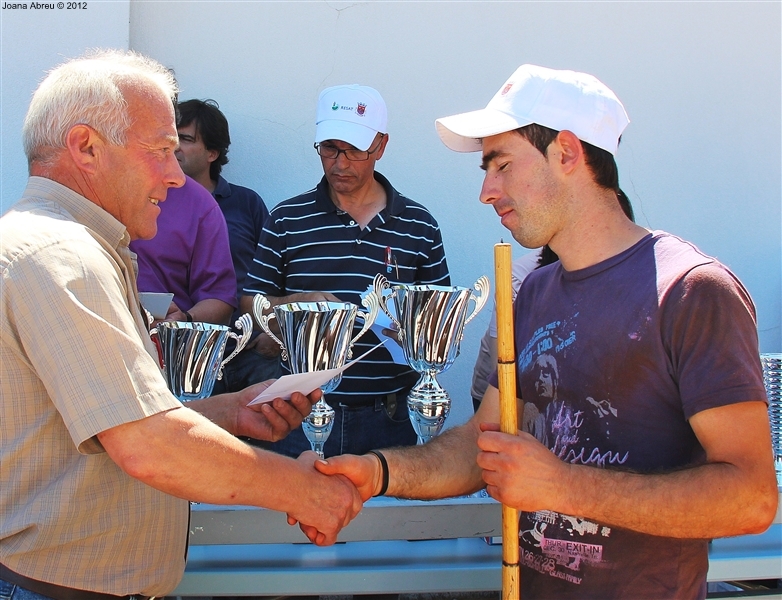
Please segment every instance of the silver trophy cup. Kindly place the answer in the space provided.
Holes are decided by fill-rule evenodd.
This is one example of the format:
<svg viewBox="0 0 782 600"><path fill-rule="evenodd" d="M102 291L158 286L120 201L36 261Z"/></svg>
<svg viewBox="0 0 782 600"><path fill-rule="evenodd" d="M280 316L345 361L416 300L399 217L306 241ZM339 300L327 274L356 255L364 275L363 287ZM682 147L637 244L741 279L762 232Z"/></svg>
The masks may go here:
<svg viewBox="0 0 782 600"><path fill-rule="evenodd" d="M421 375L408 396L407 404L411 422L418 436L418 443L423 444L439 433L450 411L451 400L445 389L438 383L436 376L449 368L458 355L464 327L485 305L489 296L489 279L485 276L480 277L473 288L426 285L390 285L384 276L376 275L373 286L382 308L398 328L398 338L408 365ZM470 300L475 301L472 311L468 314ZM388 304L392 299L395 311L390 310Z"/></svg>
<svg viewBox="0 0 782 600"><path fill-rule="evenodd" d="M778 487L782 490L782 354L778 353L770 354L760 354L763 370L764 384L768 399L768 411L771 431L773 454Z"/></svg>
<svg viewBox="0 0 782 600"><path fill-rule="evenodd" d="M361 302L368 312L359 311L355 304L344 302L297 302L282 304L274 307L272 312L264 315L271 303L260 293L253 298L253 310L255 317L261 328L282 348L282 360L287 360L292 373L314 372L342 367L352 356L352 346L373 325L379 309L378 300L374 293L369 293ZM302 428L314 451L323 457L323 449L332 429L335 412L325 401L325 395L337 388L342 378L340 373L322 386L323 397L314 405L310 414L303 421ZM363 319L363 328L351 339L356 317ZM276 319L280 329L280 339L271 330L268 322L272 319Z"/></svg>
<svg viewBox="0 0 782 600"><path fill-rule="evenodd" d="M205 398L211 395L216 381L222 379L222 368L245 347L252 334L252 321L249 314L244 314L236 323L236 327L242 332L238 335L227 326L201 322L161 322L149 332L158 342L164 376L171 392L182 402ZM229 338L236 339L236 346L233 352L223 360L226 344Z"/></svg>

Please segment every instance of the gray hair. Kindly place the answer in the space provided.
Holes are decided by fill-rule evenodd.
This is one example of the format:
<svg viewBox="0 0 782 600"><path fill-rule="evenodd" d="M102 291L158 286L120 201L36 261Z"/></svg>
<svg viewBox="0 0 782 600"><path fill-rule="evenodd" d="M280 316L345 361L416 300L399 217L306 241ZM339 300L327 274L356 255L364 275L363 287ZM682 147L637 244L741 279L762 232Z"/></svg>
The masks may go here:
<svg viewBox="0 0 782 600"><path fill-rule="evenodd" d="M172 72L156 61L133 51L111 50L93 50L81 57L67 61L51 70L34 93L23 126L23 146L29 165L38 160L45 163L54 156L57 149L65 148L67 132L75 125L82 124L92 127L112 145L125 145L127 131L131 124L123 91L128 88L157 88L174 102L178 91Z"/></svg>

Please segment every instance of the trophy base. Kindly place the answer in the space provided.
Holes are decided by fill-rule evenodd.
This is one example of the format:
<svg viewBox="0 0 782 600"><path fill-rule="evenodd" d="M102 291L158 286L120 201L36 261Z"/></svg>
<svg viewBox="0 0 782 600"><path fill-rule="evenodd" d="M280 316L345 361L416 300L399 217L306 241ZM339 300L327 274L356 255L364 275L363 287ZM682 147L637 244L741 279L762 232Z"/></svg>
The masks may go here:
<svg viewBox="0 0 782 600"><path fill-rule="evenodd" d="M417 384L412 389L407 399L408 411L411 423L418 437L418 445L424 444L439 434L450 411L451 399L447 392L440 386L432 375L424 374Z"/></svg>
<svg viewBox="0 0 782 600"><path fill-rule="evenodd" d="M334 424L335 412L322 398L319 402L314 405L310 414L303 420L302 425L303 432L310 443L312 450L317 453L319 457L324 458L323 448L327 440L330 435Z"/></svg>

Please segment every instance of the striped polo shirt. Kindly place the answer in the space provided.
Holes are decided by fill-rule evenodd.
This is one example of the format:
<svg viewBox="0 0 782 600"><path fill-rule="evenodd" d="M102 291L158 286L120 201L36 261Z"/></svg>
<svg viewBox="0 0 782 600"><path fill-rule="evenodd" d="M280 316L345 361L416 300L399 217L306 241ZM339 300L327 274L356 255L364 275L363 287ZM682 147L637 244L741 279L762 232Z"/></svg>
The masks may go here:
<svg viewBox="0 0 782 600"><path fill-rule="evenodd" d="M294 293L319 291L330 292L342 300L361 306L360 297L379 272L392 284L420 284L451 285L439 225L426 208L397 192L381 174L375 172L374 177L386 189L387 205L363 230L346 212L337 209L329 196L327 179L323 178L313 190L282 202L272 209L264 227L254 259L245 282L244 294L260 293L271 296L282 296ZM330 404L360 405L368 403L378 396L396 393L406 395L419 376L408 367L394 363L387 350L380 348L343 373L342 383L327 397ZM380 341L370 330L353 346L353 356L358 357Z"/></svg>

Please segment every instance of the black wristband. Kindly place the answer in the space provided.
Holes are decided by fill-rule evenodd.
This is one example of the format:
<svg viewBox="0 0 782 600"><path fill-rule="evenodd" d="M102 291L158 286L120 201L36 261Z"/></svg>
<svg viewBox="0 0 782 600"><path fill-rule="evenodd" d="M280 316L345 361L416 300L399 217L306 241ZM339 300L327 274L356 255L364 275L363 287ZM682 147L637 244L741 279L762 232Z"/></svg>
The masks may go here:
<svg viewBox="0 0 782 600"><path fill-rule="evenodd" d="M187 311L184 311L185 317L186 315L187 322L191 323L193 322L193 318L191 314Z"/></svg>
<svg viewBox="0 0 782 600"><path fill-rule="evenodd" d="M384 496L388 488L389 482L389 471L388 464L385 457L380 451L374 450L370 450L369 452L377 457L381 464L382 474L382 483L380 491L374 496Z"/></svg>

